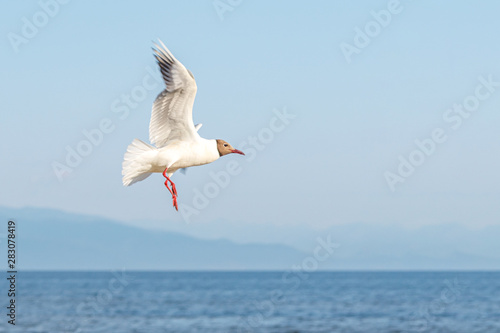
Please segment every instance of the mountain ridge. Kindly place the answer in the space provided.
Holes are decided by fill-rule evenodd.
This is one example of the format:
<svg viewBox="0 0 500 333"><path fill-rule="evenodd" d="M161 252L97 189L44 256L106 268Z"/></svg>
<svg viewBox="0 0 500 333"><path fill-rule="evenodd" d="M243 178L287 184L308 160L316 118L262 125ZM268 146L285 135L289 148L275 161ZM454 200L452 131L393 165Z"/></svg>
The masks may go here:
<svg viewBox="0 0 500 333"><path fill-rule="evenodd" d="M314 250L318 245L317 237L329 237L340 246L324 261L318 262L318 269L332 270L500 270L500 244L496 241L500 232L500 226L489 226L475 231L456 224L443 224L412 229L383 225L370 225L361 223L335 226L320 231L304 231L302 226L296 230L289 226L260 225L255 227L266 235L265 241L238 241L221 237L217 239L201 238L180 232L143 228L115 220L94 216L34 207L12 208L0 206L0 217L5 221L13 217L17 222L17 235L20 269L35 270L104 270L125 268L129 270L286 270L302 265L306 259L314 258ZM292 240L287 243L279 241L291 235L308 245L296 246ZM222 226L215 222L208 226L223 233ZM197 229L200 225L190 225L186 228Z"/></svg>

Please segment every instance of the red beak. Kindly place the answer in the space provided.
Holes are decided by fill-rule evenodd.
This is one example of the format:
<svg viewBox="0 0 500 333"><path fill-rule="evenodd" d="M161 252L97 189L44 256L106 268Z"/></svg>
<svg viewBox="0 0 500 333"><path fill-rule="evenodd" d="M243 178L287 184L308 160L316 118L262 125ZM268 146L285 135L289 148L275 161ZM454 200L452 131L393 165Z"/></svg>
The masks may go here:
<svg viewBox="0 0 500 333"><path fill-rule="evenodd" d="M232 153L237 153L238 154L245 155L243 152L237 149L231 150Z"/></svg>

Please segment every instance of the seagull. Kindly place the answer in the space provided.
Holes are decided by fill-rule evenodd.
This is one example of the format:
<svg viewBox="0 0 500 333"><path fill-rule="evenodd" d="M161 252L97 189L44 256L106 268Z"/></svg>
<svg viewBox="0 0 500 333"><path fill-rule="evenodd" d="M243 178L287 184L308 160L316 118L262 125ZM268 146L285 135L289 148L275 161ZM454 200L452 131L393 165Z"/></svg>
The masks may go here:
<svg viewBox="0 0 500 333"><path fill-rule="evenodd" d="M194 125L192 117L192 110L197 90L197 86L193 74L176 59L160 39L158 44L154 44L153 51L161 72L166 87L157 97L153 104L149 130L149 140L151 145L135 138L127 148L122 166L123 185L128 186L145 179L153 173L162 173L166 179L164 183L172 196L173 205L178 212L177 193L176 186L170 179L176 170L207 164L215 161L220 157L233 153L245 155L242 151L234 148L226 141L219 139L204 139L197 133L203 124Z"/></svg>

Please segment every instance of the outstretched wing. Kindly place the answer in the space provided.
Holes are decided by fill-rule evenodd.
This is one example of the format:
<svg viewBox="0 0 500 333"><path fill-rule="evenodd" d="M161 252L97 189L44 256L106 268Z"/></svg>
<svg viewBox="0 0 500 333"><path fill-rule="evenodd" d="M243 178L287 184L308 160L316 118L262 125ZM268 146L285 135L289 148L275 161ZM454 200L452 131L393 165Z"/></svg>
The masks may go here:
<svg viewBox="0 0 500 333"><path fill-rule="evenodd" d="M160 40L161 46L155 44L154 52L164 80L166 88L156 99L153 106L149 129L150 142L158 147L164 147L169 141L176 140L189 141L199 138L192 119L192 110L197 89L196 83L192 73L188 70L175 58Z"/></svg>

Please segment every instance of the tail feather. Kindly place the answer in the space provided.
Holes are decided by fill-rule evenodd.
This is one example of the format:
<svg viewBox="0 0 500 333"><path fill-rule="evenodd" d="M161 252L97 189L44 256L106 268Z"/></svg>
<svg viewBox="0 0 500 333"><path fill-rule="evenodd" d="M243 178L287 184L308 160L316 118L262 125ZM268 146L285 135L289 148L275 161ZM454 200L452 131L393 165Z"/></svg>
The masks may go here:
<svg viewBox="0 0 500 333"><path fill-rule="evenodd" d="M122 165L123 185L128 186L145 179L151 175L151 159L158 149L138 139L134 139L132 143L128 147L124 157L124 160Z"/></svg>

